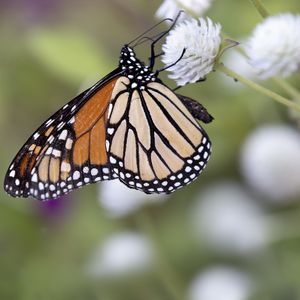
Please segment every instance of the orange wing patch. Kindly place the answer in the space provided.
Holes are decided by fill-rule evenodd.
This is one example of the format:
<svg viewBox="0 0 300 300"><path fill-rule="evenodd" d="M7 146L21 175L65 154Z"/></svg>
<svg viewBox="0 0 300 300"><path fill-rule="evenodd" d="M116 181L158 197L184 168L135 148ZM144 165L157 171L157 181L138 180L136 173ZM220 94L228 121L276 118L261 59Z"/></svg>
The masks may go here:
<svg viewBox="0 0 300 300"><path fill-rule="evenodd" d="M103 165L107 163L107 156L105 147L106 131L105 123L106 124L108 109L108 105L110 101L114 87L118 78L115 78L111 80L96 93L89 100L79 111L75 116L74 129L77 140L75 142L73 152L73 160L76 165L80 166L89 161L93 164Z"/></svg>
<svg viewBox="0 0 300 300"><path fill-rule="evenodd" d="M90 138L90 161L92 164L96 164L103 165L107 162L107 155L105 145L105 132L106 114L104 118L103 116L96 124L91 131Z"/></svg>
<svg viewBox="0 0 300 300"><path fill-rule="evenodd" d="M75 117L75 121L74 126L76 137L77 137L90 130L105 113L106 113L108 104L111 99L112 92L117 80L116 78L111 80L89 99L89 100L78 112Z"/></svg>

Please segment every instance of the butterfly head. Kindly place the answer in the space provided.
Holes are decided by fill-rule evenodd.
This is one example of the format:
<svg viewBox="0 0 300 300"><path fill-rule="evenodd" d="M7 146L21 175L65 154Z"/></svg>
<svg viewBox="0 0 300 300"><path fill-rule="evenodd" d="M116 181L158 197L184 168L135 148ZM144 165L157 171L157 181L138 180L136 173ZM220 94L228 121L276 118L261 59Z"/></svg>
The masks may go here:
<svg viewBox="0 0 300 300"><path fill-rule="evenodd" d="M122 48L120 55L119 66L132 82L136 82L138 86L142 86L146 83L149 82L154 81L156 80L156 76L149 67L150 66L147 66L137 58L135 53L133 49L129 46L125 44Z"/></svg>

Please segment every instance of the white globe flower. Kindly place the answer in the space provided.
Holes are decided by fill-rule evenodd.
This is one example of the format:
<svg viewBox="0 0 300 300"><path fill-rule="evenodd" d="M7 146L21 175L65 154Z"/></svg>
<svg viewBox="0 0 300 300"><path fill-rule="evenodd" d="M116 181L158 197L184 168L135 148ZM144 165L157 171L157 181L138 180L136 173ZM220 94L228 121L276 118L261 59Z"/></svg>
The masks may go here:
<svg viewBox="0 0 300 300"><path fill-rule="evenodd" d="M199 195L199 199L192 208L192 214L191 218L194 231L202 240L207 245L217 253L224 255L248 255L255 254L259 251L263 250L267 244L270 236L269 225L266 221L265 217L259 206L255 203L255 199L251 198L238 183L232 182L222 182L210 186Z"/></svg>
<svg viewBox="0 0 300 300"><path fill-rule="evenodd" d="M300 136L299 132L291 127L284 125L269 125L255 130L246 140L241 153L241 170L248 183L257 191L269 199L279 202L285 201L291 199L300 195Z"/></svg>
<svg viewBox="0 0 300 300"><path fill-rule="evenodd" d="M285 77L296 71L300 63L300 15L293 15L289 13L286 13L266 18L261 24L257 25L251 36L245 49L249 58L249 62L257 71L261 79L266 79L270 77L279 75Z"/></svg>
<svg viewBox="0 0 300 300"><path fill-rule="evenodd" d="M189 289L189 300L247 300L251 296L253 287L252 281L250 278L250 276L243 272L226 266L215 266L199 274L193 281Z"/></svg>
<svg viewBox="0 0 300 300"><path fill-rule="evenodd" d="M140 272L148 268L153 261L153 250L150 241L144 236L140 234L132 232L121 232L110 237L99 245L87 266L88 275L89 274L94 277L109 277L120 276Z"/></svg>
<svg viewBox="0 0 300 300"><path fill-rule="evenodd" d="M174 65L168 68L167 70L172 73L169 77L173 79L181 86L186 84L195 82L203 78L210 72L213 70L215 59L219 52L221 41L220 33L221 29L221 24L214 24L211 19L208 18L204 19L199 17L199 20L191 19L178 24L168 35L165 43L162 47L163 51L162 61L167 66L173 65L177 60L178 62ZM184 51L185 49L185 52L182 58L178 61Z"/></svg>
<svg viewBox="0 0 300 300"><path fill-rule="evenodd" d="M212 0L164 0L160 7L158 9L156 13L156 16L161 19L169 18L174 19L175 19L178 14L180 10L186 10L186 13L192 12L195 15L200 16L204 14L209 8L211 5ZM188 17L188 15L186 14L181 14L180 19L182 20Z"/></svg>
<svg viewBox="0 0 300 300"><path fill-rule="evenodd" d="M129 188L119 181L117 180L112 180L110 181L105 181L101 183L99 191L99 196L98 198L100 203L107 211L112 217L122 217L128 215L147 203L156 203L158 204L164 201L168 196L166 195L158 195L154 194L150 195L147 195L140 191Z"/></svg>

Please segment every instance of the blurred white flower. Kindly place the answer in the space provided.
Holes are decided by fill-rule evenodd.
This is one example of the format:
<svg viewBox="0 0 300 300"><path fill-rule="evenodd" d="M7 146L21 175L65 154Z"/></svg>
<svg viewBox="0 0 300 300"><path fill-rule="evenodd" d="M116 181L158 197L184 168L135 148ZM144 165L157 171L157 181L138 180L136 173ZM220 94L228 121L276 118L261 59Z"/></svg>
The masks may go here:
<svg viewBox="0 0 300 300"><path fill-rule="evenodd" d="M162 46L163 52L162 60L166 67L178 62L174 65L166 69L172 73L169 77L173 79L181 86L186 84L195 82L205 77L208 73L212 71L215 61L215 59L219 52L221 41L220 33L221 29L221 24L214 24L210 18L199 18L199 20L193 19L185 21L176 25L174 29L170 31L169 35L167 36L165 44ZM186 50L182 58L178 61L184 50Z"/></svg>
<svg viewBox="0 0 300 300"><path fill-rule="evenodd" d="M156 13L156 16L161 19L169 18L174 19L175 19L178 14L180 10L185 10L185 14L181 14L180 19L182 20L188 17L187 13L188 14L192 11L193 15L200 16L204 14L208 9L211 5L212 0L164 0L164 1L158 9Z"/></svg>
<svg viewBox="0 0 300 300"><path fill-rule="evenodd" d="M253 289L252 285L252 281L249 276L243 272L239 271L230 267L222 266L216 266L201 273L194 279L189 289L189 299L192 300L246 300L250 298Z"/></svg>
<svg viewBox="0 0 300 300"><path fill-rule="evenodd" d="M267 244L270 232L268 224L265 219L262 211L252 198L245 192L241 186L233 182L225 182L212 185L199 195L199 199L192 208L192 221L194 231L203 239L205 239L205 243L216 252L220 254L247 255L254 253L263 249Z"/></svg>
<svg viewBox="0 0 300 300"><path fill-rule="evenodd" d="M246 140L241 153L241 170L248 183L257 191L261 193L269 199L275 201L282 202L281 200L287 200L300 195L300 178L299 174L300 166L300 133L291 127L284 125L268 125L260 128L254 131Z"/></svg>
<svg viewBox="0 0 300 300"><path fill-rule="evenodd" d="M120 276L140 272L146 269L151 265L153 258L153 250L150 241L144 236L140 234L132 232L123 232L111 236L99 245L87 266L87 270L90 275L94 277L100 277L105 276L109 277Z"/></svg>
<svg viewBox="0 0 300 300"><path fill-rule="evenodd" d="M300 15L293 15L289 13L279 14L281 15L272 16L267 18L255 28L249 40L248 45L245 50L249 58L249 62L258 72L261 79L266 79L270 77L279 75L285 77L296 71L300 63Z"/></svg>
<svg viewBox="0 0 300 300"><path fill-rule="evenodd" d="M108 212L111 216L116 217L120 217L125 216L131 213L147 203L160 203L165 200L169 196L163 195L158 195L154 194L148 195L140 191L128 188L124 184L117 180L112 180L110 181L105 181L101 183L99 191L99 196L98 198L100 203Z"/></svg>

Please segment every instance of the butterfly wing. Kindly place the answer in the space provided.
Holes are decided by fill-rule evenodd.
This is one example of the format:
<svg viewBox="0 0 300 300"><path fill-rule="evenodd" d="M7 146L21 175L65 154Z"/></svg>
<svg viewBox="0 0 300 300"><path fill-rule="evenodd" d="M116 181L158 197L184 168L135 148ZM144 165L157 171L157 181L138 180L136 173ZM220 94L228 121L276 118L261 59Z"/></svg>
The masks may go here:
<svg viewBox="0 0 300 300"><path fill-rule="evenodd" d="M211 144L207 135L177 96L167 87L158 81L147 84L143 90L129 88L130 83L128 79L124 77L117 79L123 83L123 88L111 103L112 107L109 113L108 132L108 141L107 148L110 162L114 173L118 175L120 180L128 186L149 193L169 193L193 181L201 172L209 159Z"/></svg>
<svg viewBox="0 0 300 300"><path fill-rule="evenodd" d="M26 197L31 196L41 200L55 198L72 190L83 185L101 180L111 179L113 176L107 160L107 155L105 147L107 114L112 92L118 77L113 72L93 87L82 93L71 101L58 111L39 127L37 131L32 135L21 149L10 166L5 178L4 188L10 195Z"/></svg>

